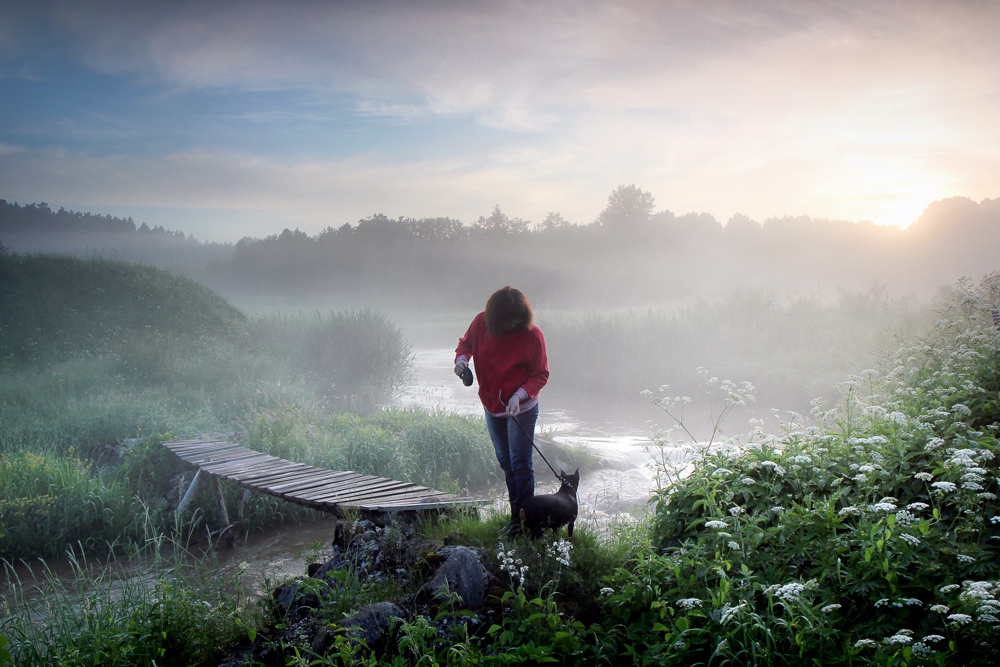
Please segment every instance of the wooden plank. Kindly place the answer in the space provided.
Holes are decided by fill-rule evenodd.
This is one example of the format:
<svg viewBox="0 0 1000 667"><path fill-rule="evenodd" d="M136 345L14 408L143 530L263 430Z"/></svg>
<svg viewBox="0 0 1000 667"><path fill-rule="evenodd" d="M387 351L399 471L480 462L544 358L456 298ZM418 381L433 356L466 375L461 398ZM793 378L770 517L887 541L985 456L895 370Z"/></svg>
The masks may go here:
<svg viewBox="0 0 1000 667"><path fill-rule="evenodd" d="M291 462L280 459L276 459L267 467L259 467L252 470L248 468L241 471L235 471L233 475L239 475L241 481L250 482L280 474L287 474L293 470L300 472L314 470L309 466L303 464Z"/></svg>
<svg viewBox="0 0 1000 667"><path fill-rule="evenodd" d="M314 471L306 470L287 470L275 475L264 478L256 478L252 480L248 480L241 476L233 478L243 483L257 487L270 489L276 486L312 479L317 475Z"/></svg>
<svg viewBox="0 0 1000 667"><path fill-rule="evenodd" d="M266 483L260 484L261 487L279 493L287 494L296 493L307 493L312 490L320 487L327 486L345 477L343 475L339 476L326 475L311 473L309 474L304 474L294 478L287 478L270 481Z"/></svg>
<svg viewBox="0 0 1000 667"><path fill-rule="evenodd" d="M311 476L316 474L316 469L296 464L276 468L268 474L256 473L252 479L248 479L242 475L237 476L239 480L256 486L265 487L294 479L300 479L304 476Z"/></svg>
<svg viewBox="0 0 1000 667"><path fill-rule="evenodd" d="M271 456L262 454L256 456L216 465L210 463L200 465L203 469L214 474L223 474L233 471L255 469L271 465L282 460Z"/></svg>
<svg viewBox="0 0 1000 667"><path fill-rule="evenodd" d="M407 486L401 482L399 486L391 486L379 487L368 490L362 490L358 492L349 494L345 494L341 496L341 502L345 502L374 497L387 498L395 496L406 495L414 496L423 495L434 495L445 496L446 494L412 484Z"/></svg>
<svg viewBox="0 0 1000 667"><path fill-rule="evenodd" d="M242 446L238 443L218 440L193 440L189 441L176 441L164 444L173 451L182 450L190 450L215 446L216 447L225 447Z"/></svg>
<svg viewBox="0 0 1000 667"><path fill-rule="evenodd" d="M388 490L372 493L364 493L342 498L338 501L342 504L347 503L356 503L369 500L390 501L400 499L423 499L432 497L437 498L447 498L448 494L423 488L413 489L408 489L404 487L393 490Z"/></svg>
<svg viewBox="0 0 1000 667"><path fill-rule="evenodd" d="M320 475L316 475L298 482L288 482L268 487L273 490L288 493L303 491L316 486L326 485L333 481L355 473L349 473L330 471L326 474Z"/></svg>
<svg viewBox="0 0 1000 667"><path fill-rule="evenodd" d="M209 464L217 465L257 456L267 456L267 454L256 452L240 447L241 448L231 450L224 452L208 452L201 454L192 455L185 458L201 465Z"/></svg>
<svg viewBox="0 0 1000 667"><path fill-rule="evenodd" d="M392 481L387 479L363 475L355 473L352 476L326 483L309 491L305 491L297 493L298 496L308 499L317 494L328 495L333 492L338 492L347 489L355 488L361 485L388 482Z"/></svg>
<svg viewBox="0 0 1000 667"><path fill-rule="evenodd" d="M365 490L375 486L394 483L398 484L402 483L385 478L371 477L367 479L361 477L360 479L352 480L341 483L326 486L318 489L313 493L296 494L300 497L307 499L313 500Z"/></svg>
<svg viewBox="0 0 1000 667"><path fill-rule="evenodd" d="M194 457L208 455L215 453L223 453L240 450L247 451L251 451L239 445L228 443L212 443L208 444L203 444L172 448L170 450L182 457Z"/></svg>
<svg viewBox="0 0 1000 667"><path fill-rule="evenodd" d="M246 449L242 447L239 447L224 451L210 451L199 453L194 453L181 457L194 462L209 464L219 464L237 460L243 458L258 456L269 456L266 454Z"/></svg>
<svg viewBox="0 0 1000 667"><path fill-rule="evenodd" d="M342 504L349 501L387 495L391 491L407 488L413 489L417 485L407 482L391 482L372 486L337 491L324 496L313 497L312 500L335 499L338 503Z"/></svg>

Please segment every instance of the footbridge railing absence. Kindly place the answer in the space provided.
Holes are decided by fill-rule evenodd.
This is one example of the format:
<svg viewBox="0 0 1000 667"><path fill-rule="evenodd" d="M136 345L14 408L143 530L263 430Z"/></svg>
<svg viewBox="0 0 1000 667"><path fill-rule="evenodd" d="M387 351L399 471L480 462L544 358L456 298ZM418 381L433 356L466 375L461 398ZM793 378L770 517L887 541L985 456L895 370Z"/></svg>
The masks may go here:
<svg viewBox="0 0 1000 667"><path fill-rule="evenodd" d="M199 438L164 442L164 446L185 461L197 467L195 477L178 506L177 513L182 512L197 486L203 473L210 475L215 486L225 532L229 527L228 513L222 498L220 479L232 482L245 487L243 503L251 491L263 492L288 501L340 516L349 511L372 513L420 512L482 505L489 501L457 496L411 483L348 471L335 471L286 460L248 449L226 438L204 436Z"/></svg>

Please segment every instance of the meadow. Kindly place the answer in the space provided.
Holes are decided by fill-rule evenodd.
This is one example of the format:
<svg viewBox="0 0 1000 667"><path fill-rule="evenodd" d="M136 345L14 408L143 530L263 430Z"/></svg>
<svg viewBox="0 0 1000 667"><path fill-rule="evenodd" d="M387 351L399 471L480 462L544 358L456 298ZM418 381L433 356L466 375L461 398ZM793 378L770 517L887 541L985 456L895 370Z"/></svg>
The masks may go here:
<svg viewBox="0 0 1000 667"><path fill-rule="evenodd" d="M1000 337L988 310L1000 301L1000 273L975 284L965 280L947 291L929 327L906 324L894 352L837 385L841 396L769 433L761 429L724 439L678 410L688 402L671 388L648 396L678 428L659 435L652 459L660 483L647 517L619 522L606 532L585 521L568 541L496 540L503 516L457 517L420 527L420 539L479 546L503 592L499 622L477 625L470 614L443 605L437 618L412 616L378 652L344 640L331 655L315 655L295 643L282 647L289 664L496 664L781 665L785 664L890 665L996 664L999 647L1000 575L996 428L1000 422ZM5 295L0 323L0 420L0 554L8 564L0 634L0 665L218 665L226 652L290 622L240 573L220 582L209 557L193 557L185 540L217 521L207 496L179 523L169 509L187 479L182 465L157 443L171 434L239 430L251 448L325 467L345 467L457 491L486 489L496 482L492 450L478 419L376 407L407 381L409 347L392 320L372 309L296 318L247 318L200 285L155 269L109 261L0 255L0 283ZM684 320L651 319L633 327L612 318L602 335L613 349L645 350L650 388L661 386L653 360L657 337ZM414 591L360 580L346 571L343 604L329 611L331 622L364 604ZM703 405L712 407L715 425L757 389L705 376ZM20 582L11 567L17 560L68 554L77 575ZM262 496L248 506L246 530L312 517L311 513ZM772 322L777 333L791 324L758 301L737 324ZM122 574L108 554L152 564L142 582ZM407 577L417 588L427 572L416 565ZM688 453L679 466L666 455L680 446ZM888 309L875 303L870 310L875 322ZM27 602L45 599L41 616ZM364 363L339 365L345 355ZM779 359L780 338L769 354ZM718 318L733 310L720 303Z"/></svg>

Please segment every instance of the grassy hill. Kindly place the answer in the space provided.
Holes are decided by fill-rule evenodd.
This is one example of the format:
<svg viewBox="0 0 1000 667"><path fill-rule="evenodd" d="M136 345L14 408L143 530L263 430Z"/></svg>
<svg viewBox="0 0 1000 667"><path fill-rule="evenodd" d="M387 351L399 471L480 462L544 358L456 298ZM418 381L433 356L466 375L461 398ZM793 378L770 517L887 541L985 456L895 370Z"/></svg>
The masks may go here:
<svg viewBox="0 0 1000 667"><path fill-rule="evenodd" d="M0 263L0 367L15 368L65 361L77 357L108 352L121 345L166 338L176 341L231 334L246 318L218 295L196 282L153 267L105 259L86 260L63 256L1 254Z"/></svg>

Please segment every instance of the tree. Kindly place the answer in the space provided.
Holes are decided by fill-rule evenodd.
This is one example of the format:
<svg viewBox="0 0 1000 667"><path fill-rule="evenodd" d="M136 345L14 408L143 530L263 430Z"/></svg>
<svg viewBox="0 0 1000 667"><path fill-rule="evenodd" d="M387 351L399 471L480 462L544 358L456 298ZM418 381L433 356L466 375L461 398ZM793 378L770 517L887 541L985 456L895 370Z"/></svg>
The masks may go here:
<svg viewBox="0 0 1000 667"><path fill-rule="evenodd" d="M654 198L651 192L644 191L632 183L631 185L620 185L608 196L608 206L598 215L598 221L602 226L617 228L634 228L648 222L654 208Z"/></svg>
<svg viewBox="0 0 1000 667"><path fill-rule="evenodd" d="M499 205L496 205L488 218L481 216L473 225L474 228L488 233L510 235L514 235L523 233L527 231L531 222L516 218L510 218L500 210Z"/></svg>

